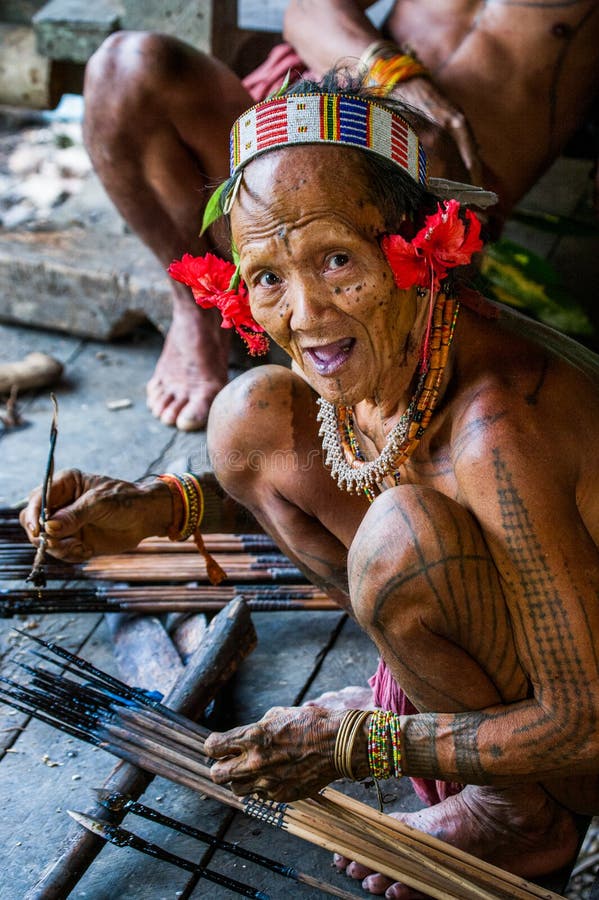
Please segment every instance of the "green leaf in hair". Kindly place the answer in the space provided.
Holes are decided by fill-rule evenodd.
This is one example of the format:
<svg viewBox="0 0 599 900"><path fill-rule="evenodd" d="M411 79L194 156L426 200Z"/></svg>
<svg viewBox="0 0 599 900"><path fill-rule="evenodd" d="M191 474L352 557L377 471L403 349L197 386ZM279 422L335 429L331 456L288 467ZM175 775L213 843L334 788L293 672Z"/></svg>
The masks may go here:
<svg viewBox="0 0 599 900"><path fill-rule="evenodd" d="M240 274L240 255L233 241L231 245L231 250L233 261L236 267L230 281L228 289L231 290L237 290L241 279Z"/></svg>
<svg viewBox="0 0 599 900"><path fill-rule="evenodd" d="M287 90L289 86L290 81L291 69L288 69L287 73L283 82L279 88L275 91L270 94L266 99L271 100L279 97L283 95Z"/></svg>
<svg viewBox="0 0 599 900"><path fill-rule="evenodd" d="M221 196L227 184L226 180L213 192L208 201L205 208L202 222L201 235L222 215Z"/></svg>

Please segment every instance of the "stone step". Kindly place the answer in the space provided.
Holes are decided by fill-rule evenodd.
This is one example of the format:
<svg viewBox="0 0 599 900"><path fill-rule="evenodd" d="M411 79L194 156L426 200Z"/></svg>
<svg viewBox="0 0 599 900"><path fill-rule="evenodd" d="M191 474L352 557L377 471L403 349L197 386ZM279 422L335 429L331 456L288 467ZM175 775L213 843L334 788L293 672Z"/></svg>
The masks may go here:
<svg viewBox="0 0 599 900"><path fill-rule="evenodd" d="M167 276L155 259L134 235L125 235L116 240L112 234L77 226L51 231L4 231L0 245L0 317L3 321L62 331L79 336L107 340L125 334L147 318L163 331L167 327L170 315L170 295Z"/></svg>
<svg viewBox="0 0 599 900"><path fill-rule="evenodd" d="M95 0L92 4L78 0L50 0L33 16L33 21L39 52L50 59L67 61L84 64L108 35L120 27L122 4L115 0Z"/></svg>

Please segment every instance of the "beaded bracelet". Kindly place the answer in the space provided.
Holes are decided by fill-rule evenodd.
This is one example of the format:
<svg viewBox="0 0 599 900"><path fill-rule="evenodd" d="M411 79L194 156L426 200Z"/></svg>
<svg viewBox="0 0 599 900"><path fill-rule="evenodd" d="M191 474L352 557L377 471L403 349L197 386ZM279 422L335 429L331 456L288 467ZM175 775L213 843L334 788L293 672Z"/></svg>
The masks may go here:
<svg viewBox="0 0 599 900"><path fill-rule="evenodd" d="M173 523L167 531L167 535L171 541L185 541L193 534L195 544L204 558L208 577L213 585L219 584L226 576L225 572L206 549L199 529L203 519L205 506L204 495L199 480L190 473L166 473L157 477L168 486L174 500L177 496L182 500L183 508L182 520L178 524Z"/></svg>
<svg viewBox="0 0 599 900"><path fill-rule="evenodd" d="M412 49L407 46L401 48L389 41L377 41L369 46L360 59L360 64L367 72L368 86L380 88L386 95L392 91L396 85L415 77L430 77L429 71L421 62Z"/></svg>
<svg viewBox="0 0 599 900"><path fill-rule="evenodd" d="M403 774L401 763L401 741L400 718L390 711L376 710L372 715L369 726L368 745L368 756L370 772L375 780L393 777L400 778Z"/></svg>
<svg viewBox="0 0 599 900"><path fill-rule="evenodd" d="M368 710L350 709L345 714L340 724L336 737L333 755L333 764L335 769L341 777L356 780L352 767L352 759L354 744L364 721L372 712Z"/></svg>
<svg viewBox="0 0 599 900"><path fill-rule="evenodd" d="M183 504L183 519L178 525L172 524L167 533L170 540L175 541L185 541L195 532L201 523L204 506L203 493L197 479L189 473L178 474L169 473L157 476L162 481L166 483L174 497L179 496Z"/></svg>

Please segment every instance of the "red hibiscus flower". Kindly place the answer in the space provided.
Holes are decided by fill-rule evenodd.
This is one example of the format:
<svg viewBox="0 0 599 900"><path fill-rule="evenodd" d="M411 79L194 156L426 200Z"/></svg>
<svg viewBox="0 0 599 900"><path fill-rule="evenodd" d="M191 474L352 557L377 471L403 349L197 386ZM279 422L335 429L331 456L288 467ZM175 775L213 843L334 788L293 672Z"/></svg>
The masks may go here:
<svg viewBox="0 0 599 900"><path fill-rule="evenodd" d="M415 285L437 289L450 268L469 264L474 253L482 249L483 243L480 237L480 220L468 209L465 214L466 222L459 217L460 203L455 200L449 200L438 206L437 213L427 217L424 226L409 243L400 235L387 235L382 239L381 246L393 273L396 285L401 289L406 289Z"/></svg>
<svg viewBox="0 0 599 900"><path fill-rule="evenodd" d="M242 280L234 290L229 286L237 272L235 264L222 259L208 252L205 256L194 257L189 254L184 254L181 260L174 260L168 268L168 273L176 280L190 287L195 300L202 308L217 308L221 312L222 318L221 328L233 327L244 341L252 355L264 354L268 351L269 342L264 330L254 319L250 310L247 288Z"/></svg>

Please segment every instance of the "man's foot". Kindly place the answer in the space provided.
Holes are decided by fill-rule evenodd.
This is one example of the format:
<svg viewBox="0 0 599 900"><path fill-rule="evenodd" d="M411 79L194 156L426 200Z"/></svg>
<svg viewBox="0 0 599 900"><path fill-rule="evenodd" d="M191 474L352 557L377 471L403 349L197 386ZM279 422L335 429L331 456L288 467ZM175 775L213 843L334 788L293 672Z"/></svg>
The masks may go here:
<svg viewBox="0 0 599 900"><path fill-rule="evenodd" d="M311 700L305 701L303 705L319 707L331 710L350 709L374 709L372 688L365 686L360 686L352 685L337 691L328 691Z"/></svg>
<svg viewBox="0 0 599 900"><path fill-rule="evenodd" d="M175 297L172 322L153 376L147 384L147 404L152 413L166 425L175 425L181 431L193 431L205 427L212 401L227 382L229 335L220 328L220 315L212 310L200 310L189 300Z"/></svg>
<svg viewBox="0 0 599 900"><path fill-rule="evenodd" d="M397 813L392 815L403 822L522 877L530 879L556 871L574 859L578 844L578 835L572 815L552 800L539 785L520 785L516 788L502 789L472 786L466 786L460 794L448 798L437 805L412 813ZM396 900L413 900L424 895L373 871L354 861L335 855L335 866L352 878L361 880L364 891Z"/></svg>

